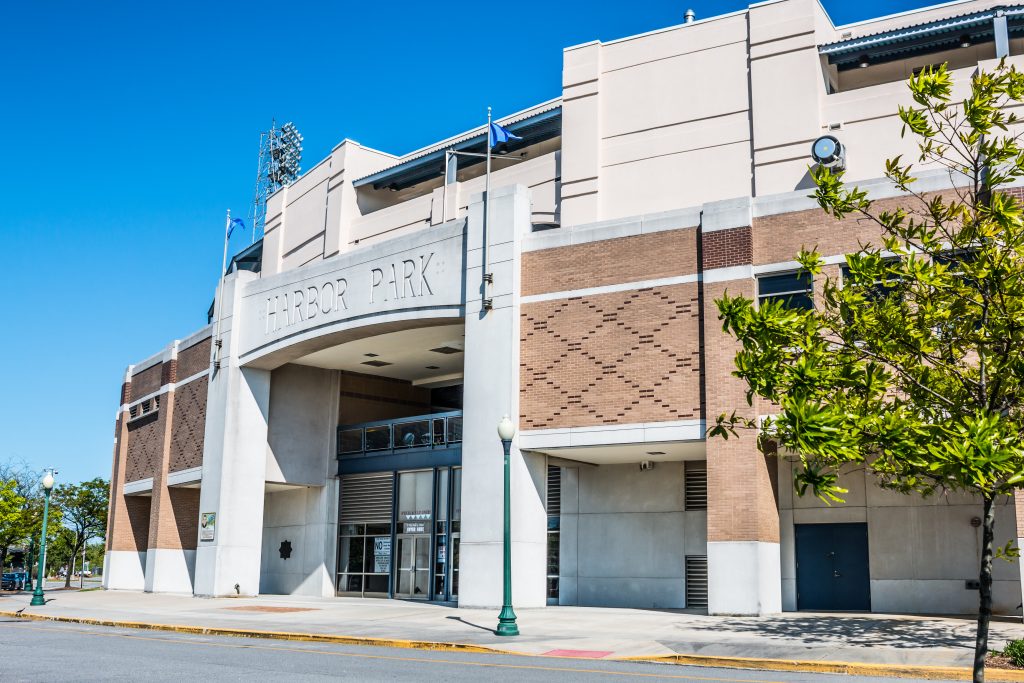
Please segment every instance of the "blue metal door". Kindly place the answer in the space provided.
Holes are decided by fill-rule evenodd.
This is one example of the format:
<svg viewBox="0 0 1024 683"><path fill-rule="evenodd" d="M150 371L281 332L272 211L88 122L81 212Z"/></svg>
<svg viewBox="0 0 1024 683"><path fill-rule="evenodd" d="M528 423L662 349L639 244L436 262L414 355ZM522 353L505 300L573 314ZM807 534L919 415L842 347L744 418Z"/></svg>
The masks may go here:
<svg viewBox="0 0 1024 683"><path fill-rule="evenodd" d="M797 609L804 610L870 611L870 598L867 523L840 523L836 524L795 524L795 536L797 571Z"/></svg>

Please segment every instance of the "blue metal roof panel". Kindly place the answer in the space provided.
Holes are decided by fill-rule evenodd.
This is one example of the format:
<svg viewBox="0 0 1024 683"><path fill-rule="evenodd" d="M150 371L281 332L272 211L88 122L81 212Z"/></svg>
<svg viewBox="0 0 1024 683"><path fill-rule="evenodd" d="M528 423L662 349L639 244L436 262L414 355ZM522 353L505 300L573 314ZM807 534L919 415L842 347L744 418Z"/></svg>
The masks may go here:
<svg viewBox="0 0 1024 683"><path fill-rule="evenodd" d="M990 22L1000 10L1009 18L1016 18L1024 16L1024 7L1018 6L992 8L992 9L949 17L938 20L877 33L819 46L820 54L827 55L832 59L853 53L860 53L866 50L895 45L906 42L913 42L931 36L963 31L982 26Z"/></svg>

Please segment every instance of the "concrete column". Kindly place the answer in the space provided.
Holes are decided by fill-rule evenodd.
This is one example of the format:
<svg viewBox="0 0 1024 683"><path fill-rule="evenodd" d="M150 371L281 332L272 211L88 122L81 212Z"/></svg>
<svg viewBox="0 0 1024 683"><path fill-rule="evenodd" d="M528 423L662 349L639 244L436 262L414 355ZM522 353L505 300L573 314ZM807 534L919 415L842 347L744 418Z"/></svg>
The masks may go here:
<svg viewBox="0 0 1024 683"><path fill-rule="evenodd" d="M195 594L205 596L256 595L259 589L270 389L270 371L239 367L237 359L237 321L233 314L240 308L241 288L256 275L245 270L226 277L223 294L224 304L221 319L222 352L219 370L215 369L210 377L206 423L200 513L216 513L215 540L199 541L196 559Z"/></svg>
<svg viewBox="0 0 1024 683"><path fill-rule="evenodd" d="M708 439L707 445L708 491L708 530L709 614L761 615L780 612L782 606L779 519L774 490L777 480L777 467L774 457L767 457L758 450L754 433L746 433L738 437ZM736 406L746 406L745 383L731 376L738 344L721 330L721 324L714 312L714 300L726 293L755 298L755 281L751 278L724 282L704 282L704 364L707 381L707 419L710 424L722 413L730 413Z"/></svg>
<svg viewBox="0 0 1024 683"><path fill-rule="evenodd" d="M121 404L116 424L114 468L112 472L103 584L104 589L142 590L144 586L145 558L146 549L144 541L140 548L132 524L148 524L148 499L140 507L138 499L128 499L123 492L128 444L128 433L127 429L128 413L124 408L131 400L131 378L133 369L130 365L126 371L121 394Z"/></svg>
<svg viewBox="0 0 1024 683"><path fill-rule="evenodd" d="M601 133L600 89L601 77L601 44L597 41L565 49L563 56L563 82L561 172L561 221L563 225L578 225L601 220L599 198L602 138Z"/></svg>
<svg viewBox="0 0 1024 683"><path fill-rule="evenodd" d="M502 602L503 522L503 451L495 428L505 413L518 423L519 407L519 288L521 239L530 229L530 196L528 188L518 185L492 189L487 258L494 279L487 296L493 300L493 310L481 311L482 233L483 204L481 195L475 195L470 203L467 242L463 463L459 606L497 608ZM520 452L515 439L511 455L512 569L514 607L540 607L546 604L546 516L544 506L546 468L544 456Z"/></svg>

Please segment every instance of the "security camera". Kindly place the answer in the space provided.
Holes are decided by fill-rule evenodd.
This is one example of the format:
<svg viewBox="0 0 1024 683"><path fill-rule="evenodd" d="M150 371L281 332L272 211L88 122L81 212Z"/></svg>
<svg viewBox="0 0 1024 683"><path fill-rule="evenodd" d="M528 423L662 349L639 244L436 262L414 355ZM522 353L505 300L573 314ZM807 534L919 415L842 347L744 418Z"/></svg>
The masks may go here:
<svg viewBox="0 0 1024 683"><path fill-rule="evenodd" d="M640 471L648 471L654 469L654 463L651 461L642 461L640 464Z"/></svg>
<svg viewBox="0 0 1024 683"><path fill-rule="evenodd" d="M831 135L825 135L816 139L812 144L811 155L816 164L834 171L838 171L845 170L846 164L846 152L845 148L837 138Z"/></svg>

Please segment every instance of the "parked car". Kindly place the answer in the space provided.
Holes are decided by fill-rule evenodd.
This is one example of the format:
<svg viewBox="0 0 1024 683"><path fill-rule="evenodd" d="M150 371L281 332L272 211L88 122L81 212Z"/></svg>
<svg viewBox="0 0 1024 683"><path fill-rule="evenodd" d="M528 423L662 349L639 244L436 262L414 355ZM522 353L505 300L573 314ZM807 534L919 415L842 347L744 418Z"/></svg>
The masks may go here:
<svg viewBox="0 0 1024 683"><path fill-rule="evenodd" d="M27 572L11 572L3 574L0 580L0 590L24 590L28 583L28 576Z"/></svg>

